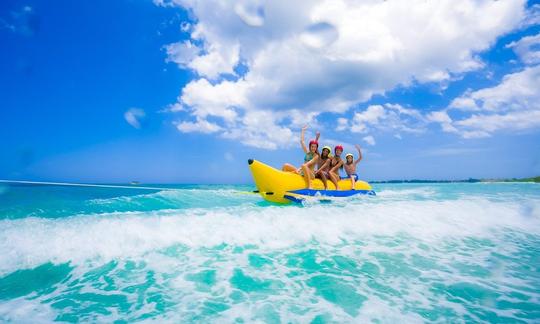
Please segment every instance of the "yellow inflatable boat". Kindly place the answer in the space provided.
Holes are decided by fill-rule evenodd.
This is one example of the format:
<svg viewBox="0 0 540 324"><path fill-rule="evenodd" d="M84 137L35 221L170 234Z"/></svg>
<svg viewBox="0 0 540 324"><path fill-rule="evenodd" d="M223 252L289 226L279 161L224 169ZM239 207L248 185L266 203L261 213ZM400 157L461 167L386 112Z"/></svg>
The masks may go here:
<svg viewBox="0 0 540 324"><path fill-rule="evenodd" d="M278 170L261 162L249 158L248 163L256 186L259 194L267 201L284 204L294 202L300 202L309 197L346 197L358 194L376 195L375 194L368 182L356 180L354 190L352 190L350 179L343 179L338 182L339 190L336 190L334 184L330 181L326 182L329 189L325 190L321 179L315 179L312 183L313 189L307 189L305 181L303 177L295 173Z"/></svg>

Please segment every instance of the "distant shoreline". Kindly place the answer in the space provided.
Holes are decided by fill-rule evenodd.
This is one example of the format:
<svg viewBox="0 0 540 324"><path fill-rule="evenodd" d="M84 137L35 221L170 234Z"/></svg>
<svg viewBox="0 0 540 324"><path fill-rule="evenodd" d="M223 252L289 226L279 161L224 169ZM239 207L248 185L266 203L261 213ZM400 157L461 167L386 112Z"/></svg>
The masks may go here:
<svg viewBox="0 0 540 324"><path fill-rule="evenodd" d="M471 178L463 180L422 180L418 179L406 180L397 180L375 181L369 181L369 183L376 184L384 184L388 183L392 184L397 183L498 183L502 182L507 183L511 183L515 182L520 183L540 183L540 176L535 177L526 178L498 179L477 179Z"/></svg>

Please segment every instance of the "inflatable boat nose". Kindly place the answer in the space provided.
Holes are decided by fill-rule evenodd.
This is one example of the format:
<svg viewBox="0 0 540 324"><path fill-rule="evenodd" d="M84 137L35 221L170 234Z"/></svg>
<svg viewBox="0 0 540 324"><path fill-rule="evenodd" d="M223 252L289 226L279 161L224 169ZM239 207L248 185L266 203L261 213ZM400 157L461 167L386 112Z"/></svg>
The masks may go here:
<svg viewBox="0 0 540 324"><path fill-rule="evenodd" d="M248 159L248 164L251 165L252 164L254 160L252 159Z"/></svg>

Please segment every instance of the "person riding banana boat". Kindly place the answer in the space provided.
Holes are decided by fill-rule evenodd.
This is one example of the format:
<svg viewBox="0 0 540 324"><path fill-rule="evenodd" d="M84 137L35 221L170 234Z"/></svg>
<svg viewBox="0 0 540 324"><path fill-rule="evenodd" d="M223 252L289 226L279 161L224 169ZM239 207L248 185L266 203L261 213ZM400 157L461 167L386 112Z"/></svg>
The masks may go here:
<svg viewBox="0 0 540 324"><path fill-rule="evenodd" d="M301 130L301 136L300 143L303 150L305 154L304 159L304 163L299 169L290 164L286 163L283 165L282 170L287 172L291 172L302 175L307 183L307 187L311 189L311 180L315 178L315 172L314 168L318 161L320 155L318 151L318 140L320 137L320 132L316 132L316 139L309 141L309 150L305 143L305 132L307 128L306 124Z"/></svg>
<svg viewBox="0 0 540 324"><path fill-rule="evenodd" d="M361 158L361 153L358 145L359 157L356 161L349 159L345 162L341 157L344 148L339 144L334 147L333 156L331 146L324 146L319 154L319 144L320 132L316 133L315 139L310 140L306 147L305 140L306 125L301 129L300 142L304 155L304 161L300 168L286 162L280 170L255 160L249 158L248 163L256 185L258 193L265 199L272 202L280 203L301 202L310 196L333 197L346 197L358 194L376 195L367 182L358 180L355 176L356 166ZM348 177L340 177L340 170L345 170Z"/></svg>
<svg viewBox="0 0 540 324"><path fill-rule="evenodd" d="M308 189L312 189L312 179L319 178L322 182L326 191L328 187L327 182L329 178L337 190L339 190L339 181L341 178L339 174L339 170L346 169L348 178L352 178L352 187L354 190L354 177L349 176L349 169L352 173L356 173L356 166L362 158L360 147L356 144L359 154L359 158L351 164L340 159L344 148L340 145L335 146L334 151L335 156L332 156L330 146L324 146L320 154L318 151L320 132L316 132L316 139L309 141L309 149L305 144L305 132L307 129L307 125L301 129L301 136L300 140L301 146L305 154L304 159L304 163L299 169L288 163L283 164L282 171L291 172L302 175L304 177ZM346 156L353 156L350 153Z"/></svg>

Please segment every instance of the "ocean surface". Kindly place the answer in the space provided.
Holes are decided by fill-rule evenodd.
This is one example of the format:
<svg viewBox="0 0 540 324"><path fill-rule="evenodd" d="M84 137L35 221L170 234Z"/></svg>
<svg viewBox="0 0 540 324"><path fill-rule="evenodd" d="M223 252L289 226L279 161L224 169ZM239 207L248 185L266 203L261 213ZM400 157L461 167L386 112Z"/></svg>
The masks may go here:
<svg viewBox="0 0 540 324"><path fill-rule="evenodd" d="M540 323L540 185L523 183L374 184L377 195L333 200L329 202L307 201L304 205L278 206L264 202L259 195L248 193L254 186L165 186L174 190L52 186L0 184L0 322L127 322L324 323L372 322L376 323L469 322Z"/></svg>

